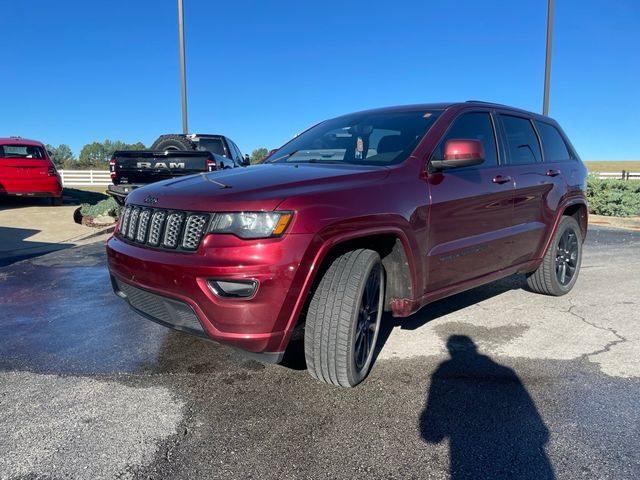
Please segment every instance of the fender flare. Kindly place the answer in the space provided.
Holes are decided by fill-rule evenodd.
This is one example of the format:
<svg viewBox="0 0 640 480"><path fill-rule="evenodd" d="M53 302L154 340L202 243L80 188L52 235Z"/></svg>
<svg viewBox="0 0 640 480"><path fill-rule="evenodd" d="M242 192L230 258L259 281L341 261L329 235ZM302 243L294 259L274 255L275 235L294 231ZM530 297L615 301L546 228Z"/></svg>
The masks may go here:
<svg viewBox="0 0 640 480"><path fill-rule="evenodd" d="M417 277L417 271L412 252L411 244L410 240L405 231L396 226L382 226L341 232L327 238L322 238L321 232L318 236L323 239L320 247L313 257L309 271L306 276L302 286L295 305L286 324L285 332L284 345L288 343L290 336L297 324L300 316L317 276L320 267L326 259L329 252L336 246L346 242L377 235L393 235L400 240L404 252L407 259L411 289L413 297L416 297Z"/></svg>
<svg viewBox="0 0 640 480"><path fill-rule="evenodd" d="M556 214L552 228L547 238L538 258L543 258L547 251L556 232L561 219L566 209L575 205L579 205L584 207L585 211L584 227L580 225L583 235L583 243L585 239L588 227L588 203L584 197L574 197L564 200L560 203L557 209Z"/></svg>

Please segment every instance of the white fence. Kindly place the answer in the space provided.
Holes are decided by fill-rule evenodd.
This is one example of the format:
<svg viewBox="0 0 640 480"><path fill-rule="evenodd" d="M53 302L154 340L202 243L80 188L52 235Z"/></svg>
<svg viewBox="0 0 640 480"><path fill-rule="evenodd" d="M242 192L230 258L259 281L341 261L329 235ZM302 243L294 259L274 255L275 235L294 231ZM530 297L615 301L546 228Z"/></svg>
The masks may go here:
<svg viewBox="0 0 640 480"><path fill-rule="evenodd" d="M64 187L83 186L106 186L112 183L109 170L58 170Z"/></svg>
<svg viewBox="0 0 640 480"><path fill-rule="evenodd" d="M631 172L622 170L622 172L593 172L597 177L601 179L612 179L633 180L640 180L640 172Z"/></svg>

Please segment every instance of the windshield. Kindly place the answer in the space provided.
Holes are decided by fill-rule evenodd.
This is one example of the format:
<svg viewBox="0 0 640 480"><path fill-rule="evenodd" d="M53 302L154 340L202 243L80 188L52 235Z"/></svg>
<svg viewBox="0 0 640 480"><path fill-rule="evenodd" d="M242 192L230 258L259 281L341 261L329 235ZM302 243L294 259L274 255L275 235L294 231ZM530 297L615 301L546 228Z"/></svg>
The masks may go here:
<svg viewBox="0 0 640 480"><path fill-rule="evenodd" d="M43 149L39 146L11 144L0 145L0 158L13 158L36 159L45 159L45 155Z"/></svg>
<svg viewBox="0 0 640 480"><path fill-rule="evenodd" d="M276 152L266 162L273 163L341 163L371 165L389 165L401 162L407 158L441 113L440 111L408 111L409 112L361 113L348 115L323 122L308 130Z"/></svg>

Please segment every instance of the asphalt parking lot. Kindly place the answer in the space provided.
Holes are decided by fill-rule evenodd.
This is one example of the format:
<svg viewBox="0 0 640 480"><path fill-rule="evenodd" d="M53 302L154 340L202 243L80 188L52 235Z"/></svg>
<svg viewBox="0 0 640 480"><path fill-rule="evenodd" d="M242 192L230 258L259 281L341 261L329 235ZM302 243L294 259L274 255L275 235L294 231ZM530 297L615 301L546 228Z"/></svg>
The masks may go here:
<svg viewBox="0 0 640 480"><path fill-rule="evenodd" d="M368 379L356 389L340 389L319 383L308 375L294 348L286 366L261 365L227 348L165 329L133 314L110 290L102 243L76 247L0 268L0 479L29 478L332 478L417 478L640 479L640 319L638 299L640 288L640 232L595 227L589 230L579 282L570 294L556 299L526 292L524 278L516 276L434 303L406 320L386 319L379 356Z"/></svg>

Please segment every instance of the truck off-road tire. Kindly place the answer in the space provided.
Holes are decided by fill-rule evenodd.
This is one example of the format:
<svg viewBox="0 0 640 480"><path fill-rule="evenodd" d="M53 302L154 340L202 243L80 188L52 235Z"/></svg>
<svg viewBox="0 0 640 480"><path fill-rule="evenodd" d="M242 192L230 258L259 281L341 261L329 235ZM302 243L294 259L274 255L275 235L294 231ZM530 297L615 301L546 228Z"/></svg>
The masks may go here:
<svg viewBox="0 0 640 480"><path fill-rule="evenodd" d="M325 272L313 294L307 313L304 339L306 363L309 373L318 380L338 386L353 387L362 381L367 375L371 367L383 312L384 302L385 273L378 253L372 250L358 249L346 253L336 258Z"/></svg>
<svg viewBox="0 0 640 480"><path fill-rule="evenodd" d="M189 139L179 135L169 135L161 135L152 145L150 149L158 151L175 150L196 150L195 144Z"/></svg>
<svg viewBox="0 0 640 480"><path fill-rule="evenodd" d="M548 295L559 296L566 294L572 289L577 279L580 270L582 250L582 234L578 223L573 217L563 216L545 255L542 264L532 273L527 278L528 286L535 292Z"/></svg>

